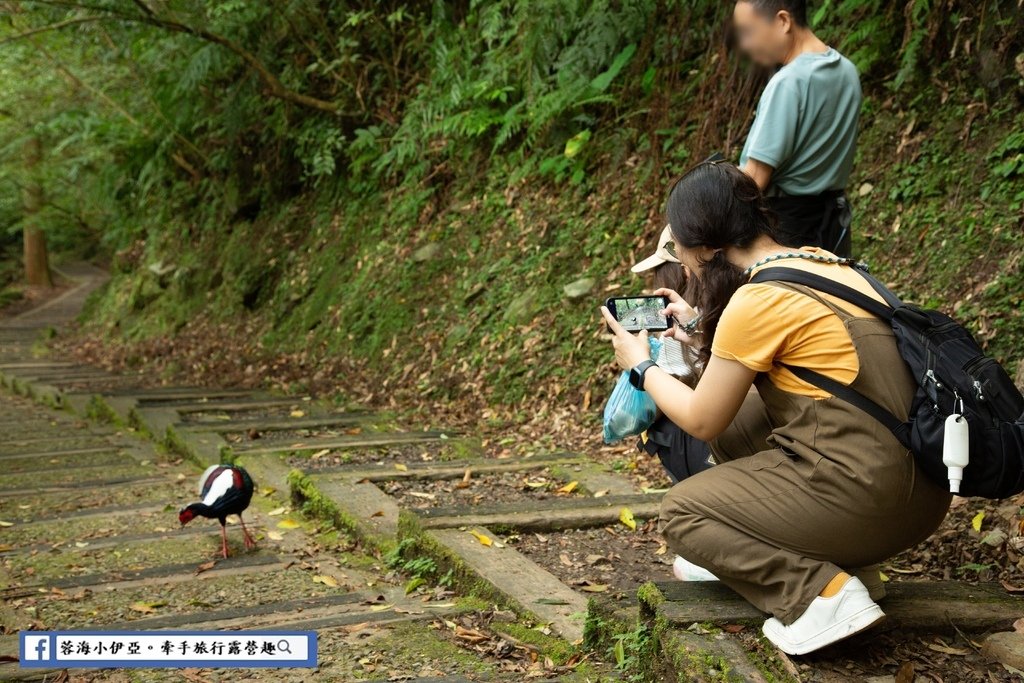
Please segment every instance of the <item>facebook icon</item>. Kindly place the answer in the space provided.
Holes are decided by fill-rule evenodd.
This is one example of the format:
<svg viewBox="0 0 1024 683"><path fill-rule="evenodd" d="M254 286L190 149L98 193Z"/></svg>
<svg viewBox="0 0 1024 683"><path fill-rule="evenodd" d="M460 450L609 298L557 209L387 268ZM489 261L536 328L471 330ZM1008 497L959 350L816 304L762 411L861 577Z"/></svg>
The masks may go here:
<svg viewBox="0 0 1024 683"><path fill-rule="evenodd" d="M52 656L50 650L50 636L44 636L24 634L22 639L21 660L26 661L46 661L50 660Z"/></svg>

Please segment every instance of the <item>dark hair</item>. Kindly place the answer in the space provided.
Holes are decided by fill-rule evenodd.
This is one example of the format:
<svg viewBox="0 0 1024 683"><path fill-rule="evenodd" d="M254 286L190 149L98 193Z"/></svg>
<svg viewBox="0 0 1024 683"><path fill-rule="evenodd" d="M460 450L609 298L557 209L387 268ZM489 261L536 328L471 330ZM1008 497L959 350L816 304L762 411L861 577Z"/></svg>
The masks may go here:
<svg viewBox="0 0 1024 683"><path fill-rule="evenodd" d="M677 292L688 302L692 304L699 301L699 284L697 278L687 274L682 264L673 262L665 262L656 267L653 271L654 288L667 288ZM679 378L684 383L691 387L695 388L703 367L697 352L687 345L683 347L683 362L690 368L690 373Z"/></svg>
<svg viewBox="0 0 1024 683"><path fill-rule="evenodd" d="M756 9L768 17L773 18L781 11L785 11L790 14L795 24L802 27L807 27L807 4L805 0L740 0L750 2Z"/></svg>
<svg viewBox="0 0 1024 683"><path fill-rule="evenodd" d="M670 192L666 211L674 239L678 245L690 249L705 247L716 250L714 256L704 263L698 285L697 308L701 310L703 342L699 357L703 363L709 359L711 346L722 312L732 295L747 280L744 272L727 260L724 250L731 247L746 248L762 235L777 239L776 221L757 185L752 178L732 164L720 162L702 162L675 182Z"/></svg>

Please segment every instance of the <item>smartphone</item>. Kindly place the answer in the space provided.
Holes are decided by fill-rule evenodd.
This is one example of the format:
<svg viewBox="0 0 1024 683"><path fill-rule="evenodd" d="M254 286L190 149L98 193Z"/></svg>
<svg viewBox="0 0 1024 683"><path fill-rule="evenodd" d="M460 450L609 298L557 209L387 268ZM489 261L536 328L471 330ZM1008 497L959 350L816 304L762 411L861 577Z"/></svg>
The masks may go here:
<svg viewBox="0 0 1024 683"><path fill-rule="evenodd" d="M665 331L671 328L674 323L671 316L664 316L660 313L668 306L668 299L663 296L634 296L630 297L615 297L607 299L605 303L611 314L628 332L639 332L644 330L653 331Z"/></svg>

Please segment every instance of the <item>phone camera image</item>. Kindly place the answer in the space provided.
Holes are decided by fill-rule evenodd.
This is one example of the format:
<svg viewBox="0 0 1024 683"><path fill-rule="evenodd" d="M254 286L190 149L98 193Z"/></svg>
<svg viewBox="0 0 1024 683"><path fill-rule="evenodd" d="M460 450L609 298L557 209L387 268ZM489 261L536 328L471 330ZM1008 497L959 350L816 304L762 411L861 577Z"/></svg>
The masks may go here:
<svg viewBox="0 0 1024 683"><path fill-rule="evenodd" d="M609 299L608 306L616 319L626 331L639 332L643 330L656 331L666 331L670 326L668 318L660 313L667 307L667 300L660 296L643 296L639 297L626 297Z"/></svg>

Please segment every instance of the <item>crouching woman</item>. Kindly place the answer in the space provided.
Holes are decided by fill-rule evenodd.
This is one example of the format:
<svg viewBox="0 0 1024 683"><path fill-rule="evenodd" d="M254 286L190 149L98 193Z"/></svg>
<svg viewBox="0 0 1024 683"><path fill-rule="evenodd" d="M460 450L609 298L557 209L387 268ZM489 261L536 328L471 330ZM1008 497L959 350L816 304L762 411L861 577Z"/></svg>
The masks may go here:
<svg viewBox="0 0 1024 683"><path fill-rule="evenodd" d="M646 332L636 337L619 327L605 308L601 311L612 329L616 358L669 419L694 437L710 441L718 465L676 484L662 502L660 523L666 543L691 570L681 574L719 579L771 617L764 623L764 635L789 655L810 652L876 625L885 615L876 602L884 592L874 565L927 538L944 518L951 496L921 472L912 456L885 427L851 405L799 379L782 366L807 367L858 390L903 419L907 416L915 388L888 324L847 303L800 285L747 282L752 274L770 264L806 270L879 298L868 282L843 260L817 248L787 249L775 241L775 223L754 181L729 163L704 162L687 173L672 188L666 209L680 260L700 282L700 335L690 339L678 327L667 334L698 345L706 370L693 390L650 363ZM696 315L677 293L667 291L670 312L681 325Z"/></svg>

